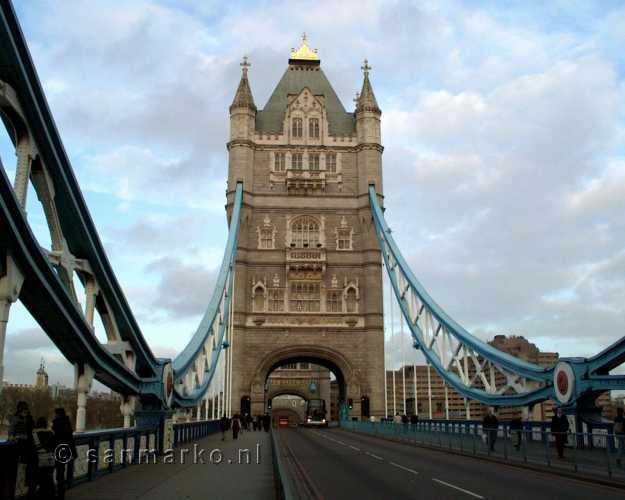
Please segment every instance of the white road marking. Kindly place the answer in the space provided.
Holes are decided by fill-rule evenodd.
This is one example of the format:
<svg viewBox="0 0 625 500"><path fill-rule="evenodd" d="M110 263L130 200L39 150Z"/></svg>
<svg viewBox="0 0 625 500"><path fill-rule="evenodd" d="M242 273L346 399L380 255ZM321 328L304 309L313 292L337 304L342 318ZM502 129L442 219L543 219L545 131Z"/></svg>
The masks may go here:
<svg viewBox="0 0 625 500"><path fill-rule="evenodd" d="M417 475L420 473L416 471L407 467L401 465L394 462L389 462L389 464L396 467L406 471L414 474Z"/></svg>
<svg viewBox="0 0 625 500"><path fill-rule="evenodd" d="M371 457L381 461L385 461L384 460L383 458L379 456L369 452L365 452L366 455L371 456Z"/></svg>
<svg viewBox="0 0 625 500"><path fill-rule="evenodd" d="M335 441L340 444L345 446L346 444L344 442L337 440Z"/></svg>
<svg viewBox="0 0 625 500"><path fill-rule="evenodd" d="M446 482L435 478L432 478L433 481L452 488L465 493L476 498L483 499L484 499L484 497L468 490L462 488Z"/></svg>
<svg viewBox="0 0 625 500"><path fill-rule="evenodd" d="M350 445L348 446L354 450L359 451L361 451L359 450L361 449L354 446Z"/></svg>

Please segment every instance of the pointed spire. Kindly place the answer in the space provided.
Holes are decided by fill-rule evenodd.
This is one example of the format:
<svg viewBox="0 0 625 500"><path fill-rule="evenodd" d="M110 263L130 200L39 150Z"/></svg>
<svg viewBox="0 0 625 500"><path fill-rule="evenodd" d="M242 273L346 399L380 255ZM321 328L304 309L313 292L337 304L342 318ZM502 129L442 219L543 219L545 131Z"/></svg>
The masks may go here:
<svg viewBox="0 0 625 500"><path fill-rule="evenodd" d="M367 58L365 59L361 68L364 74L364 77L362 89L359 95L356 107L356 112L370 111L381 113L381 111L376 100L369 78L369 73L372 68L369 66Z"/></svg>
<svg viewBox="0 0 625 500"><path fill-rule="evenodd" d="M248 79L248 70L251 65L248 61L248 57L244 55L243 60L240 64L242 71L241 79L232 103L230 107L231 112L233 108L240 107L249 108L256 112L256 108Z"/></svg>

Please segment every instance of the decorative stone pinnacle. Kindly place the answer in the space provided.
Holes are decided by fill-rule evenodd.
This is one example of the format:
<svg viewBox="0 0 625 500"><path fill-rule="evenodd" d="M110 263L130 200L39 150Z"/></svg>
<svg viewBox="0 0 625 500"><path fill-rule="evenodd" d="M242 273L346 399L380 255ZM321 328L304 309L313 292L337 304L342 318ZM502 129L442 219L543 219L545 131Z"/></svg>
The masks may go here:
<svg viewBox="0 0 625 500"><path fill-rule="evenodd" d="M243 59L240 65L242 67L242 71L245 76L247 75L248 69L251 65L248 61L248 56L243 56Z"/></svg>
<svg viewBox="0 0 625 500"><path fill-rule="evenodd" d="M368 60L366 59L364 59L363 66L361 66L361 68L366 76L367 75L368 75L370 70L373 68L370 65L369 67Z"/></svg>
<svg viewBox="0 0 625 500"><path fill-rule="evenodd" d="M354 96L353 101L357 104L360 98L360 92L356 92L355 94L355 98Z"/></svg>

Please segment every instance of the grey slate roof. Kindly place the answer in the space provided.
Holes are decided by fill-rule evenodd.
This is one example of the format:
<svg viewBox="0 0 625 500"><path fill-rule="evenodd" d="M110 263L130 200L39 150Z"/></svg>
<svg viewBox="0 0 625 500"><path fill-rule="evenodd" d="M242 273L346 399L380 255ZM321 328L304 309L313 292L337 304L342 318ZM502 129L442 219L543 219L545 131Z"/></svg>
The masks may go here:
<svg viewBox="0 0 625 500"><path fill-rule="evenodd" d="M326 111L328 119L330 135L353 135L355 128L355 123L353 114L346 111L324 73L318 66L308 70L289 65L263 110L257 112L256 119L256 130L265 133L282 133L283 122L288 102L287 94L298 94L304 87L308 87L314 95L325 95Z"/></svg>

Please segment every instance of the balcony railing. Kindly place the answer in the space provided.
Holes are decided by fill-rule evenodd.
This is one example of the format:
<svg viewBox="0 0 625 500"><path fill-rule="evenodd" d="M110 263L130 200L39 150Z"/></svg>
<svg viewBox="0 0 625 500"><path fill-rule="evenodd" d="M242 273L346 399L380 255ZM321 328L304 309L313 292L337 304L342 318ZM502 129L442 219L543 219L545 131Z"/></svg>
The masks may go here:
<svg viewBox="0 0 625 500"><path fill-rule="evenodd" d="M288 168L286 172L286 179L287 189L325 189L326 181L326 172L322 170L309 170Z"/></svg>

